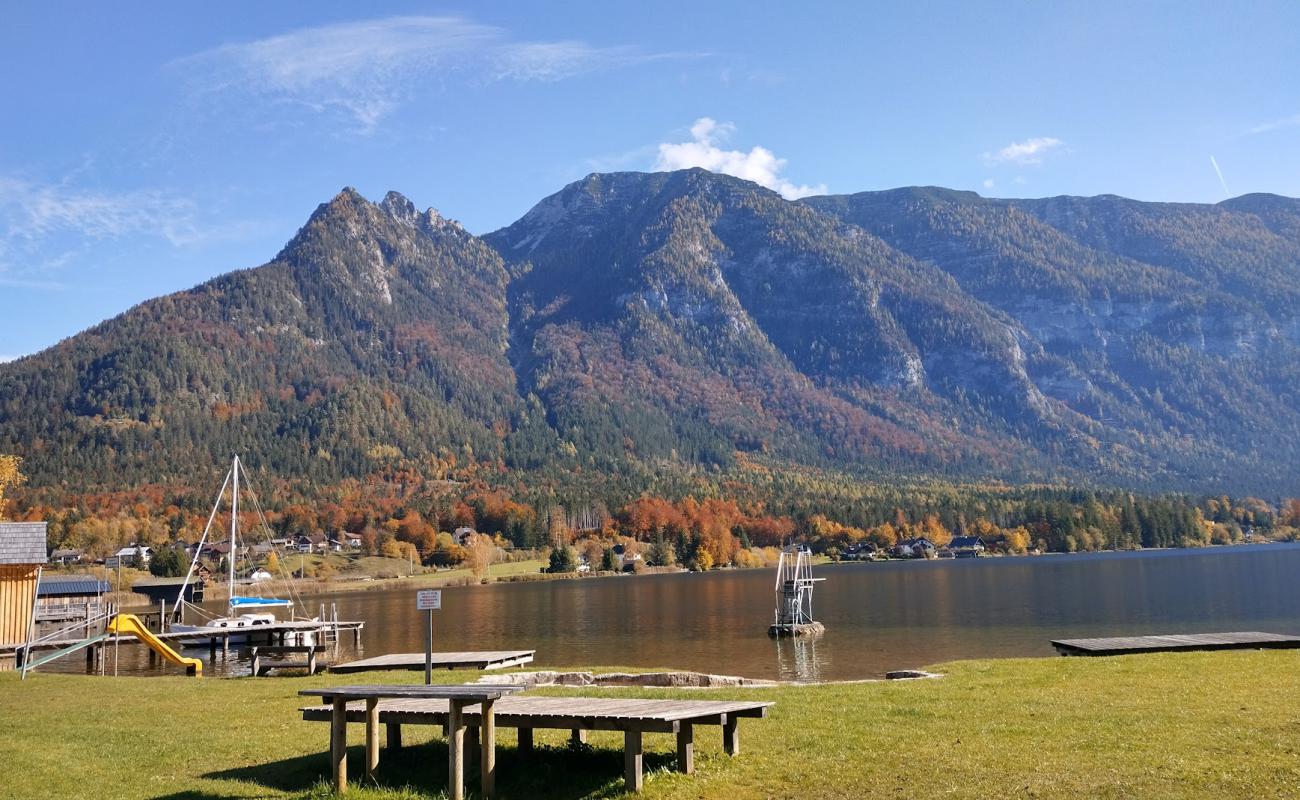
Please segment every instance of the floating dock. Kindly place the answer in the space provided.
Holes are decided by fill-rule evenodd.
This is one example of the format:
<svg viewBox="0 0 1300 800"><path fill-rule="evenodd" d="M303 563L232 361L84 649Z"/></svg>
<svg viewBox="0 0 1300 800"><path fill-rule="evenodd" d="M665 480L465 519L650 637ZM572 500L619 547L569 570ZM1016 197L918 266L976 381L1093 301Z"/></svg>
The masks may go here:
<svg viewBox="0 0 1300 800"><path fill-rule="evenodd" d="M512 651L488 651L436 652L432 654L432 668L437 669L475 669L482 670L503 669L528 664L534 660L535 650L516 650ZM330 666L329 671L333 673L352 673L389 670L423 670L425 666L425 653L388 654Z"/></svg>
<svg viewBox="0 0 1300 800"><path fill-rule="evenodd" d="M1165 652L1204 651L1243 649L1300 649L1300 637L1288 635L1260 632L1227 632L1220 633L1160 635L1053 640L1051 644L1061 656L1105 656Z"/></svg>

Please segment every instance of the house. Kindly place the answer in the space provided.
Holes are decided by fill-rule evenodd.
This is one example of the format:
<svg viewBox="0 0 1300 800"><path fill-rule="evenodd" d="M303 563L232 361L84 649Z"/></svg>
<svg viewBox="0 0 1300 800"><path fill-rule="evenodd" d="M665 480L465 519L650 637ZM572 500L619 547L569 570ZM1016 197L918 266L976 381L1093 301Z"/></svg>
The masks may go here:
<svg viewBox="0 0 1300 800"><path fill-rule="evenodd" d="M463 547L468 545L470 538L476 533L474 529L469 527L459 527L452 534L455 544Z"/></svg>
<svg viewBox="0 0 1300 800"><path fill-rule="evenodd" d="M618 569L622 571L633 569L636 563L642 561L642 554L630 552L623 544L615 544L612 549Z"/></svg>
<svg viewBox="0 0 1300 800"><path fill-rule="evenodd" d="M345 549L360 549L363 543L362 534L344 531L339 534L339 540Z"/></svg>
<svg viewBox="0 0 1300 800"><path fill-rule="evenodd" d="M63 565L79 563L84 559L84 552L79 549L55 549L49 558L49 562Z"/></svg>
<svg viewBox="0 0 1300 800"><path fill-rule="evenodd" d="M32 610L35 602L40 571L46 562L46 522L0 522L0 645L11 645L26 641L33 621Z"/></svg>
<svg viewBox="0 0 1300 800"><path fill-rule="evenodd" d="M877 546L871 541L852 544L846 547L841 555L841 559L852 561L857 560L861 560L865 561L874 559L878 550Z"/></svg>
<svg viewBox="0 0 1300 800"><path fill-rule="evenodd" d="M930 540L924 537L916 537L900 541L894 548L894 555L903 558L934 558L937 554L937 548Z"/></svg>
<svg viewBox="0 0 1300 800"><path fill-rule="evenodd" d="M105 566L113 570L121 566L130 567L147 567L152 558L152 548L145 546L137 546L133 544L121 549L105 560Z"/></svg>
<svg viewBox="0 0 1300 800"><path fill-rule="evenodd" d="M65 576L42 577L37 592L36 618L38 622L51 621L84 620L96 615L102 611L103 596L111 590L110 584L91 575L71 575Z"/></svg>
<svg viewBox="0 0 1300 800"><path fill-rule="evenodd" d="M311 534L301 534L296 537L294 541L294 549L301 553L320 552L327 552L330 548L330 539L322 532L316 532Z"/></svg>
<svg viewBox="0 0 1300 800"><path fill-rule="evenodd" d="M948 547L953 553L956 558L972 558L977 557L987 549L980 536L958 536L953 538Z"/></svg>
<svg viewBox="0 0 1300 800"><path fill-rule="evenodd" d="M169 606L174 605L184 586L185 602L194 603L203 601L204 579L191 579L187 586L184 577L174 578L153 578L141 580L132 585L132 592L146 595L154 606L164 601Z"/></svg>

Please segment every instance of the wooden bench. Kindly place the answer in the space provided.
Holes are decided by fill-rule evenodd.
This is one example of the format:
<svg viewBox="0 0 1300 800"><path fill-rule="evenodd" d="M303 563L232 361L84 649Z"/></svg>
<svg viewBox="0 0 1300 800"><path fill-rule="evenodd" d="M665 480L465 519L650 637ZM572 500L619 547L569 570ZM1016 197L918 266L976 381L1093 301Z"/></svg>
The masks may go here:
<svg viewBox="0 0 1300 800"><path fill-rule="evenodd" d="M325 650L325 645L259 645L251 648L251 674L255 677L261 677L276 669L306 669L309 675L315 675L325 664L319 661L318 655ZM287 657L305 653L306 659L295 659Z"/></svg>
<svg viewBox="0 0 1300 800"><path fill-rule="evenodd" d="M689 774L694 771L694 728L704 725L721 726L724 750L730 756L739 754L739 720L744 717L763 718L773 702L665 700L606 698L514 696L502 698L494 704L494 726L518 729L519 750L532 751L534 729L570 730L579 741L585 731L623 731L625 779L628 791L643 790L643 733L671 733L677 737L677 771ZM401 747L401 725L448 725L449 704L446 700L410 699L381 700L377 707L377 721L386 725L388 748ZM330 721L333 712L330 706L301 708L304 721ZM365 703L349 703L346 707L347 722L366 722ZM479 713L467 707L462 722L475 733L480 724ZM471 734L471 748L477 736Z"/></svg>

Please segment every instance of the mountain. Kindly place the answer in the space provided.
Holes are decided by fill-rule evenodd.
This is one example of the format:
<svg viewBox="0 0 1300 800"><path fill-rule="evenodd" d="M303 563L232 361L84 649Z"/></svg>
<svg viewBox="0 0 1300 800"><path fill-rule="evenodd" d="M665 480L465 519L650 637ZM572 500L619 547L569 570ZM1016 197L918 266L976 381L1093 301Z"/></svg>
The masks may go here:
<svg viewBox="0 0 1300 800"><path fill-rule="evenodd" d="M544 199L516 223L481 238L394 193L373 204L348 188L322 207L270 263L146 303L34 356L0 367L0 450L26 454L34 485L110 488L192 480L236 450L256 453L268 471L321 484L393 466L432 474L473 467L484 477L557 486L569 481L621 480L626 490L673 473L725 476L748 464L808 465L866 477L928 475L1027 482L1064 480L1143 489L1295 492L1300 428L1300 200L1253 194L1213 206L1145 203L1114 197L999 200L934 187L789 200L747 181L697 170L591 175Z"/></svg>

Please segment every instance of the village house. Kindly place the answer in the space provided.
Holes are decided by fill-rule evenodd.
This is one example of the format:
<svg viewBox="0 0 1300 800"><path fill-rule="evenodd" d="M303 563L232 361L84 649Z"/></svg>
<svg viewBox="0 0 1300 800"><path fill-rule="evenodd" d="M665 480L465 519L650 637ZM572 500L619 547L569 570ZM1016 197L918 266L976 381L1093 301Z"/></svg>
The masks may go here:
<svg viewBox="0 0 1300 800"><path fill-rule="evenodd" d="M77 620L89 619L102 611L103 596L112 590L108 583L91 575L72 575L68 576L43 576L38 588L36 616L38 622Z"/></svg>
<svg viewBox="0 0 1300 800"><path fill-rule="evenodd" d="M894 548L894 555L901 558L935 558L937 554L937 549L933 542L923 536L901 540Z"/></svg>
<svg viewBox="0 0 1300 800"><path fill-rule="evenodd" d="M40 570L46 562L46 522L0 522L0 645L17 644L26 641L33 621L32 615Z"/></svg>
<svg viewBox="0 0 1300 800"><path fill-rule="evenodd" d="M121 549L105 560L105 566L111 569L115 569L119 567L147 567L152 559L153 552L151 547L132 544Z"/></svg>
<svg viewBox="0 0 1300 800"><path fill-rule="evenodd" d="M460 527L455 530L452 535L454 543L463 547L468 545L469 539L476 533L474 529L469 527Z"/></svg>
<svg viewBox="0 0 1300 800"><path fill-rule="evenodd" d="M958 536L953 538L948 547L952 552L956 558L971 558L978 557L987 549L980 536Z"/></svg>
<svg viewBox="0 0 1300 800"><path fill-rule="evenodd" d="M84 558L84 551L77 549L55 549L50 556L49 562L53 564L68 565L82 562Z"/></svg>

